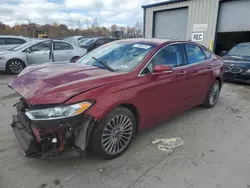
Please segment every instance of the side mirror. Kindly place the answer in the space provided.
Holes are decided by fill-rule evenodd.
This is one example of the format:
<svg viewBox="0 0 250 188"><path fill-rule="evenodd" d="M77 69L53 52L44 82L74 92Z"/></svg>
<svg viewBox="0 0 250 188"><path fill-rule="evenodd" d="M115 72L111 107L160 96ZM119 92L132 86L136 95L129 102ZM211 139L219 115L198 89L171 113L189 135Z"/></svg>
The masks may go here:
<svg viewBox="0 0 250 188"><path fill-rule="evenodd" d="M29 48L28 47L25 51L25 52L30 53L33 51Z"/></svg>
<svg viewBox="0 0 250 188"><path fill-rule="evenodd" d="M173 72L173 68L171 66L165 65L155 65L153 69L153 73L172 73Z"/></svg>

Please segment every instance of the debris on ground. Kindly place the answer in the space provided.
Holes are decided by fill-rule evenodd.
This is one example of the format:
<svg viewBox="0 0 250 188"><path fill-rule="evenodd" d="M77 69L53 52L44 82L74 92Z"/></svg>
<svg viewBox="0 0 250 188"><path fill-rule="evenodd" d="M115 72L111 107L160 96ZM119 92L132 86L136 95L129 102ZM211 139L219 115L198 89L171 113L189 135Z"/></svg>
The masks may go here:
<svg viewBox="0 0 250 188"><path fill-rule="evenodd" d="M198 166L198 164L193 161L190 161L196 166Z"/></svg>
<svg viewBox="0 0 250 188"><path fill-rule="evenodd" d="M214 152L216 150L211 149L213 150L209 150L209 152Z"/></svg>
<svg viewBox="0 0 250 188"><path fill-rule="evenodd" d="M39 188L44 188L48 185L45 183L44 183L40 185Z"/></svg>
<svg viewBox="0 0 250 188"><path fill-rule="evenodd" d="M184 141L179 137L175 137L177 138L169 138L171 139L165 138L161 139L157 139L153 141L152 140L152 144L158 144L157 148L159 148L157 149L165 152L170 153L174 150L172 149L174 149L178 147L183 145L184 143Z"/></svg>
<svg viewBox="0 0 250 188"><path fill-rule="evenodd" d="M99 168L99 172L102 172L104 170L100 169Z"/></svg>
<svg viewBox="0 0 250 188"><path fill-rule="evenodd" d="M232 108L231 106L231 111L235 114L237 114L241 112L241 110L236 108Z"/></svg>
<svg viewBox="0 0 250 188"><path fill-rule="evenodd" d="M8 149L1 149L0 152L1 153L7 150Z"/></svg>
<svg viewBox="0 0 250 188"><path fill-rule="evenodd" d="M55 181L54 179L54 184L57 185L59 185L61 183L60 180L56 179Z"/></svg>

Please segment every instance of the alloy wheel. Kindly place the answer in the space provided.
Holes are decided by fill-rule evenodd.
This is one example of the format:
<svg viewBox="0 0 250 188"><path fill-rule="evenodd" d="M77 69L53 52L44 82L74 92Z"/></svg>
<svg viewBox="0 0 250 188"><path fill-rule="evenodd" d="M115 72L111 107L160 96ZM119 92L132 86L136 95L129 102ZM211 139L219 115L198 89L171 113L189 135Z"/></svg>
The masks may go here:
<svg viewBox="0 0 250 188"><path fill-rule="evenodd" d="M118 115L113 118L108 122L103 131L101 140L102 146L106 153L114 155L124 150L129 143L132 138L133 132L133 125L132 121L128 116L122 115Z"/></svg>
<svg viewBox="0 0 250 188"><path fill-rule="evenodd" d="M212 88L211 89L209 99L210 104L213 105L215 104L219 96L220 90L220 86L218 84L214 84Z"/></svg>
<svg viewBox="0 0 250 188"><path fill-rule="evenodd" d="M23 70L23 66L21 62L17 61L13 61L9 63L9 69L12 73L16 73L16 74L21 72Z"/></svg>

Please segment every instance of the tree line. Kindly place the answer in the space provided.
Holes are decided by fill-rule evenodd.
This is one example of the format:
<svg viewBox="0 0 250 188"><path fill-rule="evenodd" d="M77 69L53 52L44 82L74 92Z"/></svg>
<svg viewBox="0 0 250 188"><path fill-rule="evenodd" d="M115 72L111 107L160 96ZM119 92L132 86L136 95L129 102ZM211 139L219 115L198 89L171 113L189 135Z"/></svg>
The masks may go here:
<svg viewBox="0 0 250 188"><path fill-rule="evenodd" d="M142 37L142 23L138 21L136 23L134 26L119 26L115 24L114 24L109 28L102 26L101 27L98 23L96 18L91 24L87 26L88 27L83 29L79 28L73 29L68 27L67 25L54 23L50 24L40 25L36 23L20 24L16 24L12 27L1 22L0 23L0 35L15 35L28 37L33 38L37 38L39 33L40 34L44 34L48 36L48 38L56 38L74 36L79 35L89 37L105 36L107 37L111 36L121 38L129 38Z"/></svg>

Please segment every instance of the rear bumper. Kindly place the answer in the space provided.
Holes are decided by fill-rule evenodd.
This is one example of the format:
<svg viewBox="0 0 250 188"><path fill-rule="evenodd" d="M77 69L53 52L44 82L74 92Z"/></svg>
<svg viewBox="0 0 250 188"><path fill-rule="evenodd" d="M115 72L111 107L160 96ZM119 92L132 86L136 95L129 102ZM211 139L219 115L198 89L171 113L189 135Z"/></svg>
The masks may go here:
<svg viewBox="0 0 250 188"><path fill-rule="evenodd" d="M13 120L11 124L14 131L17 142L19 145L21 150L26 157L35 157L44 158L63 157L82 156L85 152L87 146L91 131L95 123L94 118L87 116L81 115L83 116L57 121L46 121L33 122L28 119L24 116L19 113L17 115L13 115Z"/></svg>

